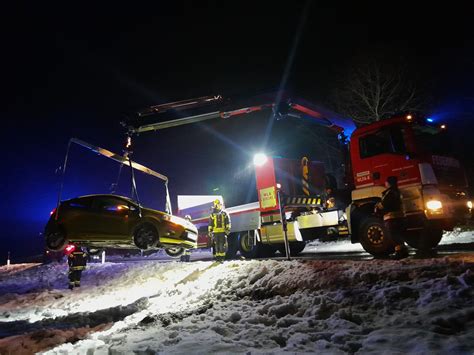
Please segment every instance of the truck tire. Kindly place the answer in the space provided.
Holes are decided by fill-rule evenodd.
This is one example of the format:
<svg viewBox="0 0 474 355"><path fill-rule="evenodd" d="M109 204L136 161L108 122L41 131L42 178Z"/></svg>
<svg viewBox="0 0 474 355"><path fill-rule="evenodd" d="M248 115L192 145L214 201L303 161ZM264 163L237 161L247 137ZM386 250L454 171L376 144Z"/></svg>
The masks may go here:
<svg viewBox="0 0 474 355"><path fill-rule="evenodd" d="M257 258L262 256L263 246L257 239L257 236L255 235L255 231L247 231L239 234L238 239L238 247L241 255L248 259Z"/></svg>
<svg viewBox="0 0 474 355"><path fill-rule="evenodd" d="M304 242L290 242L289 245L290 251L290 255L293 256L298 256L304 249L306 245ZM279 244L278 247L278 249L283 256L286 256L285 244Z"/></svg>
<svg viewBox="0 0 474 355"><path fill-rule="evenodd" d="M366 251L372 255L376 257L386 257L394 252L394 248L395 244L389 237L385 227L381 219L373 216L369 216L362 220L359 228L359 241L364 249Z"/></svg>
<svg viewBox="0 0 474 355"><path fill-rule="evenodd" d="M265 258L270 258L274 257L277 250L275 246L267 244L260 244L259 250L258 257Z"/></svg>
<svg viewBox="0 0 474 355"><path fill-rule="evenodd" d="M411 231L407 232L407 237L405 238L408 245L418 250L424 251L428 251L436 247L442 239L443 231L442 229L433 227L425 227L424 229L417 231Z"/></svg>

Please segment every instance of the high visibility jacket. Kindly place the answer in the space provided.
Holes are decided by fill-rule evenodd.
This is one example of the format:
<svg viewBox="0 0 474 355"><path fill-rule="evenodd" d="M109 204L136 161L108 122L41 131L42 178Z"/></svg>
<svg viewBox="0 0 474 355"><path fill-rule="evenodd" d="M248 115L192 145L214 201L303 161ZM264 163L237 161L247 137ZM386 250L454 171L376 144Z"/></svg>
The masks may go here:
<svg viewBox="0 0 474 355"><path fill-rule="evenodd" d="M226 211L222 210L218 211L213 211L210 216L209 220L208 229L209 233L222 233L229 234L230 232L231 226L231 222L230 217Z"/></svg>
<svg viewBox="0 0 474 355"><path fill-rule="evenodd" d="M76 251L74 251L68 255L68 264L71 270L84 270L86 266L87 262L87 254L84 252L80 250Z"/></svg>

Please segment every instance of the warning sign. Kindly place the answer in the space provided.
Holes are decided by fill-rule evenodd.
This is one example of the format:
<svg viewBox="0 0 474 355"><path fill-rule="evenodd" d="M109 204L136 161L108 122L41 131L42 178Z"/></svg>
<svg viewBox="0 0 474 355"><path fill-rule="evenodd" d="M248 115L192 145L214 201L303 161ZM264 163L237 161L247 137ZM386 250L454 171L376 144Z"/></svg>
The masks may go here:
<svg viewBox="0 0 474 355"><path fill-rule="evenodd" d="M276 197L275 188L273 185L272 187L264 188L265 189L260 189L259 193L260 195L260 205L262 209L272 208L277 206L277 202Z"/></svg>

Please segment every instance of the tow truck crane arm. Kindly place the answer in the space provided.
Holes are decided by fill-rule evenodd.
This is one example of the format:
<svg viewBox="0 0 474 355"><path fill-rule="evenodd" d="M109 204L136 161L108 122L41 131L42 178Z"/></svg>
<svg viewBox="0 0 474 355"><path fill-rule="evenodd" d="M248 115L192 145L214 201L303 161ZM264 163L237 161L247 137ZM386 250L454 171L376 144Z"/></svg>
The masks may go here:
<svg viewBox="0 0 474 355"><path fill-rule="evenodd" d="M355 127L353 121L342 117L332 112L303 101L286 98L278 103L267 99L261 100L255 104L242 107L241 106L233 107L229 100L224 100L220 94L213 96L206 96L194 99L179 101L158 105L152 106L137 113L137 117L139 120L144 117L156 114L164 114L171 111L174 112L182 111L184 117L145 124L132 125L125 123L122 124L127 127L129 135L137 134L149 131L155 131L178 126L220 118L229 118L235 116L250 114L251 113L271 109L275 118L280 119L287 117L294 117L299 118L308 117L315 120L316 122L329 128L339 134L348 135ZM190 112L184 113L187 110L206 107L214 108L204 113L194 114Z"/></svg>

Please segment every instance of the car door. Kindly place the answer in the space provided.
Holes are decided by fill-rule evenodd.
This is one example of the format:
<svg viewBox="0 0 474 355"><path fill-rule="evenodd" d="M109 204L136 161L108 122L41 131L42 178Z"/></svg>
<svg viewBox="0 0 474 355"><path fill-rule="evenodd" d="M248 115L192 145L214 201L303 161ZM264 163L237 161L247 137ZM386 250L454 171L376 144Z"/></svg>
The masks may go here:
<svg viewBox="0 0 474 355"><path fill-rule="evenodd" d="M88 222L89 233L95 240L112 241L128 239L129 237L129 216L132 212L129 204L127 200L118 197L110 196L101 196L95 198L92 204L93 214Z"/></svg>
<svg viewBox="0 0 474 355"><path fill-rule="evenodd" d="M94 213L92 209L92 197L83 197L81 198L76 198L62 203L60 216L61 222L64 226L69 237L75 239L87 239L88 232L89 228L88 224Z"/></svg>

